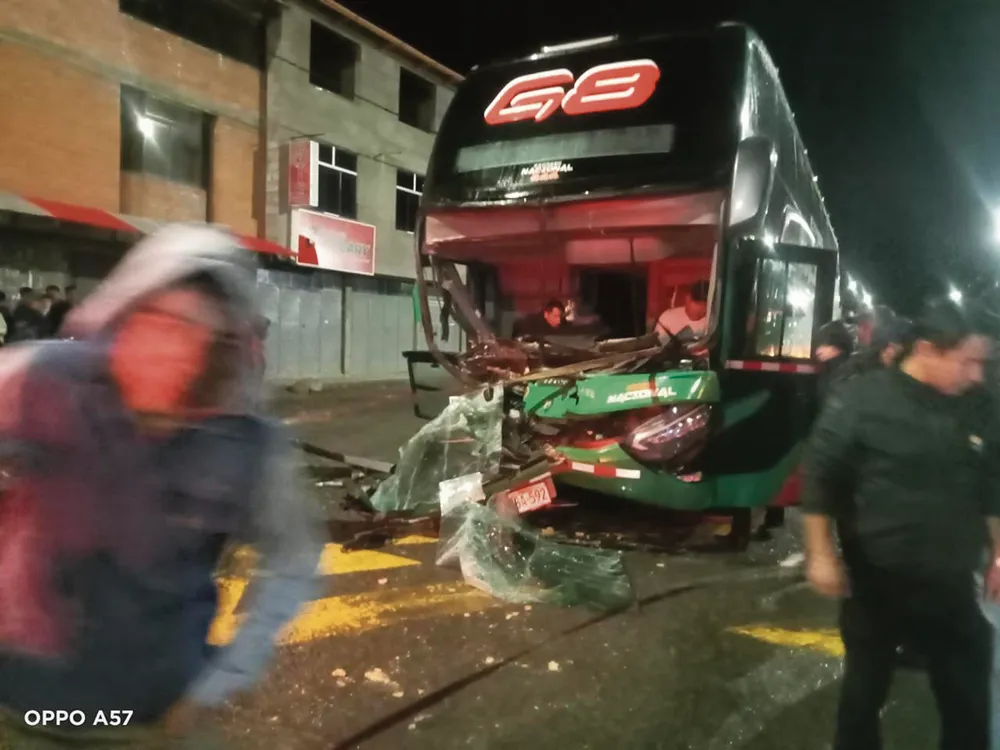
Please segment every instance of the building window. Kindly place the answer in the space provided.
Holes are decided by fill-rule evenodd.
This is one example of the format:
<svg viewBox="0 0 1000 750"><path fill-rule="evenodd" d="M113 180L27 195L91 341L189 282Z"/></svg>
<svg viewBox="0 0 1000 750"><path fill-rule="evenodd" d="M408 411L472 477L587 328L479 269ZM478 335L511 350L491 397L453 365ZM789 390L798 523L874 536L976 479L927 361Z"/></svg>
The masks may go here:
<svg viewBox="0 0 1000 750"><path fill-rule="evenodd" d="M118 0L120 12L259 70L264 68L264 46L263 21L259 14L248 10L239 10L235 4L221 0Z"/></svg>
<svg viewBox="0 0 1000 750"><path fill-rule="evenodd" d="M358 45L336 33L327 27L314 21L311 25L310 67L309 71L310 81L315 86L348 98L353 98L355 94L355 85L356 69L360 51Z"/></svg>
<svg viewBox="0 0 1000 750"><path fill-rule="evenodd" d="M418 211L424 185L424 177L402 170L397 170L396 201L396 228L401 231L414 232L417 226Z"/></svg>
<svg viewBox="0 0 1000 750"><path fill-rule="evenodd" d="M345 150L324 144L319 144L318 163L318 208L322 211L351 219L357 217L357 169L358 159L357 155Z"/></svg>
<svg viewBox="0 0 1000 750"><path fill-rule="evenodd" d="M405 69L400 70L399 99L398 105L400 122L431 133L434 128L436 89L434 84Z"/></svg>
<svg viewBox="0 0 1000 750"><path fill-rule="evenodd" d="M152 175L175 182L207 189L210 175L212 133L214 118L196 110L159 100L140 90L122 86L121 103L121 167L123 171Z"/></svg>

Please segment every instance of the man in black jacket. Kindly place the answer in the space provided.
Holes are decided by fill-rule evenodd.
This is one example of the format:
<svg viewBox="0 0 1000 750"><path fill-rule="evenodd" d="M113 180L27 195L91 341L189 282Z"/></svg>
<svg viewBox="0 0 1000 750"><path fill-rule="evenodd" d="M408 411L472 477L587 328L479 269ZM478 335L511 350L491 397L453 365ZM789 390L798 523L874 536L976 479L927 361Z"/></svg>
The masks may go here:
<svg viewBox="0 0 1000 750"><path fill-rule="evenodd" d="M819 373L819 390L822 398L825 398L830 389L839 379L839 371L850 361L854 348L854 339L846 324L841 320L834 320L822 327L817 334L816 347L816 359L820 362Z"/></svg>
<svg viewBox="0 0 1000 750"><path fill-rule="evenodd" d="M7 342L12 343L40 339L48 336L48 325L45 315L41 310L42 298L29 287L24 287L19 290L19 302L12 315L13 327L8 331Z"/></svg>
<svg viewBox="0 0 1000 750"><path fill-rule="evenodd" d="M838 371L838 380L845 380L896 363L911 337L911 325L909 321L894 314L889 308L880 307L876 315L871 318L872 322L866 334L868 343L859 347L858 351L851 356Z"/></svg>
<svg viewBox="0 0 1000 750"><path fill-rule="evenodd" d="M75 285L70 285L65 288L65 293L62 293L58 286L52 285L47 288L46 293L54 299L53 303L47 315L49 331L50 335L54 336L58 335L65 318L74 305Z"/></svg>
<svg viewBox="0 0 1000 750"><path fill-rule="evenodd" d="M981 384L990 345L962 309L948 302L932 305L915 327L912 348L897 367L880 368L845 381L831 393L811 439L805 460L803 501L808 579L815 590L829 597L843 597L840 626L847 655L837 726L836 750L876 750L881 747L879 716L889 689L899 643L911 643L925 656L941 717L941 750L987 750L989 737L992 634L978 603L973 574L980 570L991 545L994 559L1000 562L1000 453L993 414L969 407L962 395ZM992 597L1000 595L1000 576L992 575L987 590ZM833 539L834 524L839 532L843 557L838 556Z"/></svg>

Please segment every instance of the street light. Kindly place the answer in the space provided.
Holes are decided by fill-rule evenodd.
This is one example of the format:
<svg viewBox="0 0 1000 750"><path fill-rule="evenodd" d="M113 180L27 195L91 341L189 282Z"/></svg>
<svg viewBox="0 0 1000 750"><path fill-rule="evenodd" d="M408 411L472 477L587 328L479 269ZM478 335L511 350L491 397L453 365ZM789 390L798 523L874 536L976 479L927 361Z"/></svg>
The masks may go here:
<svg viewBox="0 0 1000 750"><path fill-rule="evenodd" d="M949 293L949 297L954 303L959 304L962 302L963 296L961 291L954 287L952 287Z"/></svg>

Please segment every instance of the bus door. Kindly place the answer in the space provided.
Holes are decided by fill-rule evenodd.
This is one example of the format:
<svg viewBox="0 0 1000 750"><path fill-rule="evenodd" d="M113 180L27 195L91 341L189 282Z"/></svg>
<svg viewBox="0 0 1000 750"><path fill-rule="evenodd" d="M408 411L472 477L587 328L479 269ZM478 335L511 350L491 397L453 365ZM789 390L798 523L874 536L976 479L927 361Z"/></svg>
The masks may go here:
<svg viewBox="0 0 1000 750"><path fill-rule="evenodd" d="M837 284L837 251L827 249L769 242L757 239L745 239L737 242L728 259L730 270L726 285L724 305L723 357L725 369L790 374L811 374L815 372L814 343L819 329L833 319Z"/></svg>
<svg viewBox="0 0 1000 750"><path fill-rule="evenodd" d="M713 446L718 457L730 473L755 472L775 465L806 436L817 411L816 363L813 359L817 331L833 318L838 269L838 251L770 242L760 239L741 239L729 248L723 296L723 324L719 358L723 406L723 427Z"/></svg>
<svg viewBox="0 0 1000 750"><path fill-rule="evenodd" d="M429 420L437 416L447 404L453 384L448 374L441 366L437 358L429 349L423 325L419 285L415 284L413 291L413 310L416 332L417 349L401 352L406 362L411 391L411 399L414 413L418 418ZM465 336L453 316L450 296L435 282L429 279L424 281L427 286L427 300L435 342L441 354L447 358L454 358L464 343Z"/></svg>

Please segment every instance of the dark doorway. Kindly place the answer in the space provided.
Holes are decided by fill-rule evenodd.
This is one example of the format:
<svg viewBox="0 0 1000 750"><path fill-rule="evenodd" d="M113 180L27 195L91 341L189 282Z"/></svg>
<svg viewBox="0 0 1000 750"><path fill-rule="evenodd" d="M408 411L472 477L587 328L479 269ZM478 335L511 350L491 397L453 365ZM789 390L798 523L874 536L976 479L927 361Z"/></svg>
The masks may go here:
<svg viewBox="0 0 1000 750"><path fill-rule="evenodd" d="M579 273L579 285L581 301L586 308L599 316L601 321L610 331L609 338L629 338L641 336L646 332L645 315L647 300L646 278L643 274L599 269L582 269Z"/></svg>

